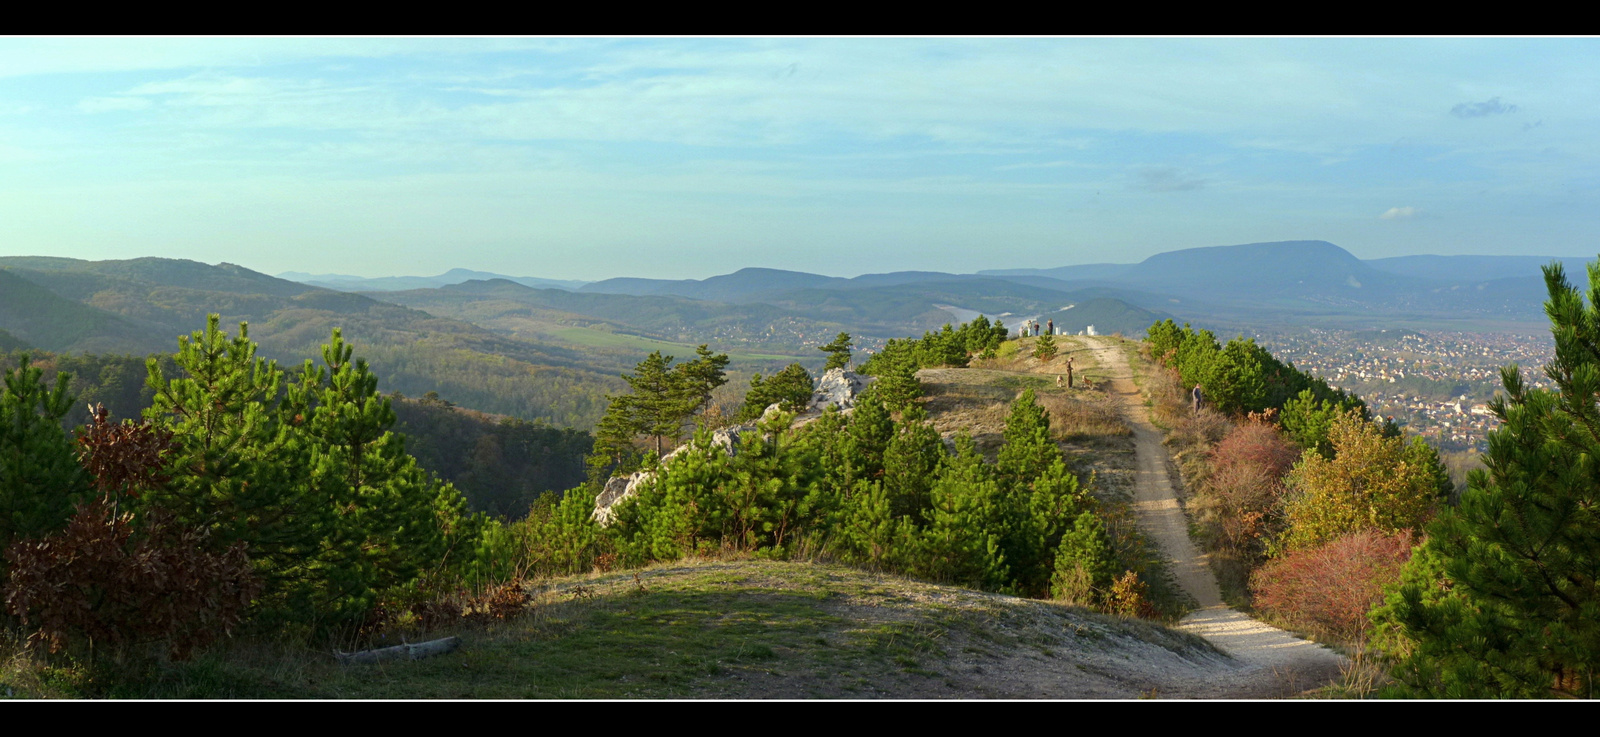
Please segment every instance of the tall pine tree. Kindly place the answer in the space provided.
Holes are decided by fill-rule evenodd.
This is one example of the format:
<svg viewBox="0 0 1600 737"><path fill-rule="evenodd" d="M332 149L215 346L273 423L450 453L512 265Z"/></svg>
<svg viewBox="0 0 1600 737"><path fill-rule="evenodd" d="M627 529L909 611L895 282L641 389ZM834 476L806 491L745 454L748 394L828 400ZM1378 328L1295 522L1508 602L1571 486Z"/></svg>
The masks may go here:
<svg viewBox="0 0 1600 737"><path fill-rule="evenodd" d="M1453 697L1596 696L1600 661L1600 427L1600 263L1589 265L1588 305L1557 263L1544 268L1549 300L1545 303L1556 345L1554 360L1544 369L1559 391L1528 388L1514 365L1501 372L1506 393L1489 404L1504 425L1490 434L1484 469L1473 473L1457 507L1443 511L1427 529L1427 541L1414 555L1397 586L1374 616L1380 626L1380 644L1398 659L1393 675L1412 694Z"/></svg>

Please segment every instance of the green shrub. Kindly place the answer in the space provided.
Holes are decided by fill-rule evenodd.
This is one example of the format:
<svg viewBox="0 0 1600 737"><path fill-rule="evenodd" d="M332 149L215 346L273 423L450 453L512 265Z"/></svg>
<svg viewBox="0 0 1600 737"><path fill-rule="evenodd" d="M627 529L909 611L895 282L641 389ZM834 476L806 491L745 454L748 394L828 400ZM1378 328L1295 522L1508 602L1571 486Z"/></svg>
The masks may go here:
<svg viewBox="0 0 1600 737"><path fill-rule="evenodd" d="M69 375L59 372L53 388L44 383L42 370L31 365L29 355L20 355L18 368L5 373L3 386L0 390L0 551L18 539L42 536L61 529L72 513L74 504L88 496L88 477L77 461L72 441L59 424L76 400L68 391ZM4 565L0 563L0 574L4 573Z"/></svg>

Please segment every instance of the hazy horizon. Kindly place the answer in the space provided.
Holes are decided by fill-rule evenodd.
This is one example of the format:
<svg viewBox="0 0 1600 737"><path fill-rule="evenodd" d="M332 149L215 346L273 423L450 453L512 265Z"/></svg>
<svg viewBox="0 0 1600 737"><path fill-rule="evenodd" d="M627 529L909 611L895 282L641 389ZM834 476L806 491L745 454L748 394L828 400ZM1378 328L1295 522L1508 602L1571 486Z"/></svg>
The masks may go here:
<svg viewBox="0 0 1600 737"><path fill-rule="evenodd" d="M0 44L0 253L96 259L154 256L235 263L269 274L293 271L367 276L434 275L458 268L551 279L700 278L753 266L841 276L911 270L954 272L1138 261L1165 250L1269 241L1326 239L1365 259L1417 254L1542 256L1589 251L1600 236L1600 143L1600 43L1592 39L737 39L12 38Z"/></svg>

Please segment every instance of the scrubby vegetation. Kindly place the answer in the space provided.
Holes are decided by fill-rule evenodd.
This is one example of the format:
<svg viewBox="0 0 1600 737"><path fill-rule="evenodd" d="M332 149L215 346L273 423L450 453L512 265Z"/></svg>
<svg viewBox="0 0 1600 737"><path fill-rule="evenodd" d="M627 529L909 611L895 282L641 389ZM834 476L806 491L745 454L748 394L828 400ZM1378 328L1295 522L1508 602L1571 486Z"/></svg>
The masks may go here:
<svg viewBox="0 0 1600 737"><path fill-rule="evenodd" d="M73 441L58 424L73 401L64 372L50 387L25 357L6 377L0 417L0 487L5 505L4 597L7 620L69 655L110 648L118 659L146 643L162 645L179 658L238 625L256 632L320 640L357 631L397 603L425 597L427 589L484 579L496 567L488 545L502 533L497 522L467 514L461 493L422 470L404 449L390 401L376 392L377 379L335 330L319 365L308 361L290 385L277 365L258 358L244 328L230 338L212 317L205 329L183 338L168 371L155 357L148 360L146 385L154 400L141 422L113 423L102 405Z"/></svg>
<svg viewBox="0 0 1600 737"><path fill-rule="evenodd" d="M589 519L590 501L575 494L529 518L526 569L556 574L585 571L592 566L631 566L732 552L779 558L818 556L923 579L1036 597L1062 593L1061 579L1079 583L1070 593L1077 603L1151 613L1133 578L1117 583L1134 566L1117 555L1096 502L1068 469L1051 432L1048 414L1028 390L1013 404L996 462L986 462L969 436L957 437L952 451L916 407L896 419L882 400L869 394L848 417L832 411L799 428L788 428L792 415L772 415L731 455L712 445L705 429L634 496L617 505L614 524L602 528Z"/></svg>
<svg viewBox="0 0 1600 737"><path fill-rule="evenodd" d="M1190 454L1185 467L1201 526L1209 541L1249 575L1256 610L1289 626L1366 650L1393 678L1386 692L1393 695L1459 697L1593 697L1600 656L1600 602L1594 576L1600 545L1593 498L1600 485L1593 428L1600 425L1599 292L1584 298L1557 263L1544 269L1557 357L1545 369L1559 390L1528 389L1515 365L1501 372L1505 392L1489 404L1503 426L1490 434L1484 469L1471 471L1466 490L1457 492L1437 455L1417 438L1405 443L1390 426L1375 424L1353 400L1312 385L1279 403L1297 383L1270 362L1252 359L1248 344L1217 352L1208 334L1159 324L1151 329L1150 349L1171 371L1152 396L1174 428L1170 439ZM1182 406L1179 392L1192 381L1231 413L1268 410L1245 421ZM1283 442L1300 446L1300 460L1285 470ZM1590 283L1600 282L1600 264L1590 265ZM1204 457L1194 450L1220 440Z"/></svg>
<svg viewBox="0 0 1600 737"><path fill-rule="evenodd" d="M45 644L62 663L88 663L102 687L149 667L155 654L182 662L236 632L259 641L357 644L399 629L506 619L527 605L528 579L645 566L690 558L743 557L836 561L864 569L1084 606L1130 617L1173 617L1181 613L1124 509L1099 502L1068 466L1050 417L1084 414L1026 389L1012 402L991 461L965 433L946 443L917 402L891 408L880 381L848 415L833 411L795 428L789 412L772 413L731 452L711 444L711 422L701 420L726 358L703 350L689 363L653 354L632 377L614 446L595 449L642 459L647 448L692 431L688 445L618 507L606 527L593 519L592 486L520 499L529 512L517 522L471 514L461 490L425 471L397 432L397 404L413 413L412 424L453 422L455 409L433 395L416 401L377 392L378 378L336 329L319 357L289 372L259 357L244 325L230 337L212 316L205 329L183 338L171 358L147 360L143 419L116 422L102 406L74 441L61 427L74 399L65 373L49 385L25 357L8 376L4 396L0 488L6 507L6 628ZM904 343L913 356L935 343L972 339L975 352L993 352L1001 329L984 323ZM534 438L544 430L503 423L492 441ZM114 671L95 671L103 657L119 663ZM606 471L627 469L613 455Z"/></svg>
<svg viewBox="0 0 1600 737"><path fill-rule="evenodd" d="M922 393L914 374L920 369L938 367L966 367L973 356L993 358L1002 345L1006 343L1007 330L999 320L992 323L982 314L975 319L955 329L947 322L939 332L926 332L922 338L889 339L882 350L872 355L860 368L861 373L877 377L879 394L891 409L898 411L907 408Z"/></svg>
<svg viewBox="0 0 1600 737"><path fill-rule="evenodd" d="M1384 587L1397 581L1401 565L1409 558L1411 536L1449 500L1453 486L1435 451L1416 437L1407 443L1392 424L1374 421L1360 400L1280 362L1248 340L1238 339L1220 347L1208 331L1176 326L1169 321L1152 326L1145 344L1159 371L1146 383L1157 419L1165 424L1190 497L1187 503L1202 544L1209 550L1225 599L1268 620L1359 651L1369 642L1366 612L1382 600ZM1197 408L1192 400L1197 383L1204 402Z"/></svg>
<svg viewBox="0 0 1600 737"><path fill-rule="evenodd" d="M424 469L455 485L465 496L472 511L511 518L519 518L540 494L572 488L584 479L584 459L592 449L593 439L587 431L470 410L430 390L418 398L395 392L389 394L396 417L395 432L406 439L407 449ZM91 422L89 407L103 406L113 418L138 418L152 402L155 391L146 383L148 357L107 354L72 355L29 350L0 355L0 370L15 369L26 355L30 364L47 375L68 374L67 393L76 397L59 422L68 431ZM178 370L171 354L153 356L169 376ZM284 367L286 384L293 383L300 366Z"/></svg>

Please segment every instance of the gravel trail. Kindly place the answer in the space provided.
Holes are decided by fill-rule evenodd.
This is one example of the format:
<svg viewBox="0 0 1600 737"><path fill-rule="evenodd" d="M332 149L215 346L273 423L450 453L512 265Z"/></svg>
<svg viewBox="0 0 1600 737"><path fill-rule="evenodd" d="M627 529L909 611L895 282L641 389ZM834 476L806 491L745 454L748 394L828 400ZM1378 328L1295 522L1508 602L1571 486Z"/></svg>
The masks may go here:
<svg viewBox="0 0 1600 737"><path fill-rule="evenodd" d="M1147 410L1123 352L1112 340L1082 337L1104 372L1109 375L1112 393L1118 397L1125 417L1135 434L1138 471L1135 481L1135 504L1141 527L1165 552L1182 587L1195 599L1200 608L1183 619L1177 627L1203 637L1244 665L1235 675L1188 684L1173 696L1254 698L1292 696L1337 680L1348 659L1332 650L1259 621L1225 605L1205 555L1198 550L1188 535L1188 524L1171 479L1162 433L1150 423Z"/></svg>

